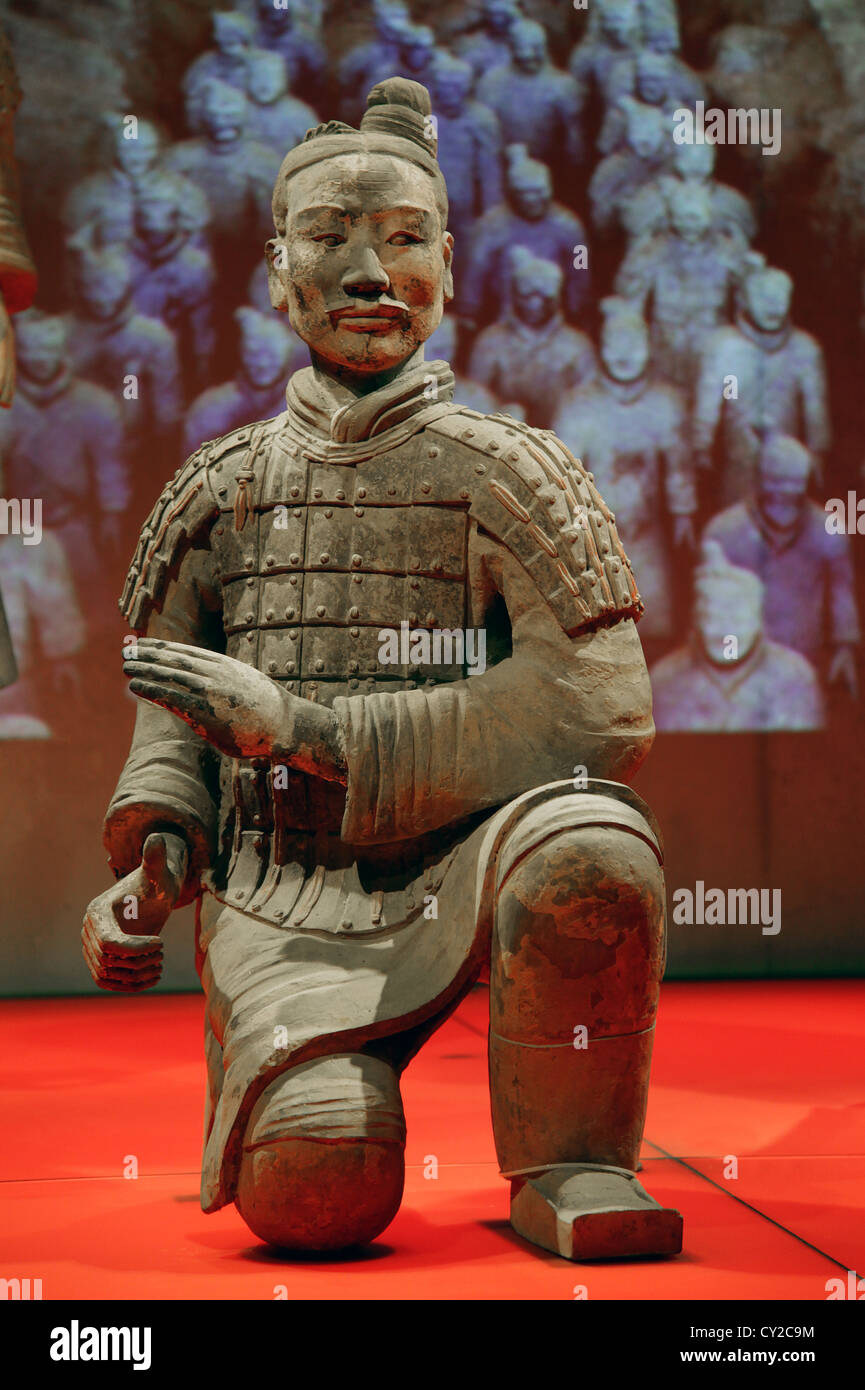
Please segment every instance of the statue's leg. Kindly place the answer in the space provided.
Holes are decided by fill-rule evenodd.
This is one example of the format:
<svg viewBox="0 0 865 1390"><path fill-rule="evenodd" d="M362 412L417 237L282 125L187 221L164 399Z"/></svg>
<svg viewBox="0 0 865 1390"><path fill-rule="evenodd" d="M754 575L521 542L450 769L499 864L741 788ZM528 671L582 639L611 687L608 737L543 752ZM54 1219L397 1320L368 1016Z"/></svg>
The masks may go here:
<svg viewBox="0 0 865 1390"><path fill-rule="evenodd" d="M500 1167L511 1180L511 1222L525 1238L572 1259L674 1252L681 1250L682 1217L654 1201L635 1178L645 1117L655 1016L664 961L665 905L661 851L649 823L636 808L604 795L574 792L531 809L508 834L499 854L491 975L490 1071L493 1121Z"/></svg>
<svg viewBox="0 0 865 1390"><path fill-rule="evenodd" d="M380 1234L397 1213L403 1192L405 1127L397 1074L387 1062L368 1054L339 1054L311 1060L279 1075L259 1097L246 1128L235 1205L254 1234L277 1247L308 1250L334 1250L367 1243Z"/></svg>

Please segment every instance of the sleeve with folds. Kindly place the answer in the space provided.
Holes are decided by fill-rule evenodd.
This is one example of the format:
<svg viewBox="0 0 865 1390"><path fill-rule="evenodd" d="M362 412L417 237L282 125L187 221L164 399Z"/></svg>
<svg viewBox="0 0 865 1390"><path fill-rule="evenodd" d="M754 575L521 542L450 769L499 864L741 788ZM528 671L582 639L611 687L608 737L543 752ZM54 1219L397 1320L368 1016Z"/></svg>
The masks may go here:
<svg viewBox="0 0 865 1390"><path fill-rule="evenodd" d="M338 698L333 705L343 729L348 780L342 839L353 844L384 842L416 836L500 805L533 787L574 775L574 767L585 766L588 776L626 781L647 755L654 736L649 679L635 623L631 618L569 638L527 572L507 549L474 526L471 534L469 558L474 626L481 627L497 592L503 597L511 623L513 653L483 672L439 687Z"/></svg>

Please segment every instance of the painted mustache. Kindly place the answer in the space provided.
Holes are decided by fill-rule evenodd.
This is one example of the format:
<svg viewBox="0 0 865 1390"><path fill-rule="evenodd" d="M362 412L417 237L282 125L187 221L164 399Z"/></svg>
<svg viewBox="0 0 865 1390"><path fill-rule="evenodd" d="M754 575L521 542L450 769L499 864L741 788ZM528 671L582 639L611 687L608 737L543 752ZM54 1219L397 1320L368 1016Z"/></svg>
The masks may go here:
<svg viewBox="0 0 865 1390"><path fill-rule="evenodd" d="M397 319L405 317L410 313L409 305L383 295L373 300L344 302L339 305L329 306L327 311L333 323L346 319Z"/></svg>

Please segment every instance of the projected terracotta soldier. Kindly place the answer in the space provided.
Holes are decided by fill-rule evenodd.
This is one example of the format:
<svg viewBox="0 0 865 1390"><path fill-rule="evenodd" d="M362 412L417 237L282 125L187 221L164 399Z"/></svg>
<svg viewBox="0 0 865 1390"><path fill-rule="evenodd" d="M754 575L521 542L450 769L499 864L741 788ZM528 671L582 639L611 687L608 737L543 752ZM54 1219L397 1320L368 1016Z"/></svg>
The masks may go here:
<svg viewBox="0 0 865 1390"><path fill-rule="evenodd" d="M450 211L450 230L461 245L467 245L472 226L487 210L500 202L503 195L503 152L501 134L497 119L489 109L471 98L474 77L470 65L444 53L436 56L429 85L437 119L438 157L448 188Z"/></svg>
<svg viewBox="0 0 865 1390"><path fill-rule="evenodd" d="M484 325L498 317L507 300L507 260L514 246L523 246L536 256L560 265L564 274L564 303L567 316L577 320L590 292L590 250L580 257L579 267L575 266L576 248L587 248L585 227L576 215L553 199L551 174L545 165L528 157L525 145L512 145L506 151L505 180L506 200L488 210L478 222L472 234L464 285L458 292L457 305L460 316L470 325Z"/></svg>
<svg viewBox="0 0 865 1390"><path fill-rule="evenodd" d="M710 467L710 452L717 438L720 448L719 498L723 506L744 499L754 487L762 442L771 432L799 438L813 454L815 477L822 477L822 463L830 443L826 372L822 348L813 336L795 327L791 315L793 284L786 272L766 266L761 257L755 257L738 296L735 323L718 329L705 343L697 387L694 420L694 443L703 466Z"/></svg>
<svg viewBox="0 0 865 1390"><path fill-rule="evenodd" d="M527 146L531 156L573 177L573 166L581 164L584 153L580 112L580 92L571 75L554 66L549 57L545 31L540 24L519 17L509 30L510 64L489 70L478 83L476 94L478 100L492 110L499 119L505 143L522 142Z"/></svg>
<svg viewBox="0 0 865 1390"><path fill-rule="evenodd" d="M350 49L339 65L338 80L341 113L345 120L360 119L364 109L366 94L381 76L397 70L400 65L400 44L402 32L411 21L407 5L400 0L373 0L372 9L374 32L370 39Z"/></svg>
<svg viewBox="0 0 865 1390"><path fill-rule="evenodd" d="M473 345L469 363L469 376L490 388L501 400L520 402L529 423L547 429L564 395L595 376L597 364L595 350L587 335L565 324L560 308L563 276L560 266L533 256L525 247L516 246L509 257L510 302L501 319L481 332Z"/></svg>
<svg viewBox="0 0 865 1390"><path fill-rule="evenodd" d="M690 641L656 663L651 672L656 727L660 730L686 732L804 731L822 728L824 713L818 678L811 664L799 653L766 638L764 627L764 584L752 571L730 564L717 540L706 540L694 583L694 625Z"/></svg>
<svg viewBox="0 0 865 1390"><path fill-rule="evenodd" d="M233 1202L256 1235L280 1248L335 1249L371 1241L394 1217L403 1189L405 1131L398 1076L471 984L492 949L491 1082L495 1138L517 1232L568 1257L679 1250L682 1218L651 1200L636 1179L664 936L664 892L659 841L648 810L621 782L642 762L652 738L649 688L634 619L642 606L612 521L584 471L551 435L453 405L448 364L424 359L423 347L452 294L446 193L428 131L429 95L420 85L395 77L373 89L360 131L330 121L285 158L274 193L275 234L268 247L273 299L308 345L313 364L289 380L286 412L204 446L166 486L143 533L121 605L138 642L125 667L142 702L133 747L107 816L107 846L120 882L89 906L84 948L95 978L107 988L144 989L160 976L161 928L172 907L198 898L198 958L206 996L210 1094L201 1201L208 1212ZM122 933L115 909L130 892L139 900L138 937ZM433 634L446 628L464 640L434 656Z"/></svg>
<svg viewBox="0 0 865 1390"><path fill-rule="evenodd" d="M617 293L640 304L648 316L652 333L653 357L661 374L690 393L695 388L701 353L712 330L730 319L741 267L741 251L736 241L711 235L712 209L708 191L697 185L682 183L672 189L669 197L671 232L634 245L623 263L616 281Z"/></svg>
<svg viewBox="0 0 865 1390"><path fill-rule="evenodd" d="M743 249L747 249L756 234L757 222L749 200L737 190L715 180L716 148L707 144L686 144L673 146L669 167L637 191L623 210L622 219L629 237L634 241L670 231L670 194L678 183L694 183L705 187L711 198L711 231L740 240Z"/></svg>
<svg viewBox="0 0 865 1390"><path fill-rule="evenodd" d="M638 574L647 609L641 624L642 638L668 638L673 632L673 560L665 530L665 513L672 517L673 545L695 545L693 518L697 504L693 473L688 460L685 402L679 390L651 378L648 328L638 309L627 301L612 298L602 302L601 374L564 401L552 424L557 434L590 471L613 512Z"/></svg>
<svg viewBox="0 0 865 1390"><path fill-rule="evenodd" d="M729 563L754 571L763 582L768 596L764 629L768 638L805 655L818 671L825 670L829 684L841 680L854 697L857 689L856 652L860 634L850 537L826 532L826 511L806 495L813 476L813 458L803 444L786 436L772 436L763 444L754 494L714 517L704 532L705 538L719 542Z"/></svg>
<svg viewBox="0 0 865 1390"><path fill-rule="evenodd" d="M215 11L212 16L214 47L196 58L185 73L182 85L188 113L194 114L190 127L197 131L200 127L195 115L202 101L207 85L216 79L245 93L248 85L251 59L265 51L254 46L254 25L248 16L238 11Z"/></svg>
<svg viewBox="0 0 865 1390"><path fill-rule="evenodd" d="M289 94L284 61L279 54L267 52L253 55L249 62L246 94L249 100L247 131L249 138L277 150L281 156L296 144L301 142L307 130L318 123L318 116L309 105Z"/></svg>
<svg viewBox="0 0 865 1390"><path fill-rule="evenodd" d="M482 23L479 28L463 36L454 47L458 56L469 63L475 76L479 78L492 69L509 63L511 59L510 33L514 23L522 16L518 0L481 0Z"/></svg>
<svg viewBox="0 0 865 1390"><path fill-rule="evenodd" d="M608 231L623 224L630 204L650 182L656 179L669 161L668 129L664 127L662 115L653 107L625 98L621 105L627 121L627 132L623 147L610 154L598 164L590 181L588 192L595 232Z"/></svg>
<svg viewBox="0 0 865 1390"><path fill-rule="evenodd" d="M278 55L282 60L289 89L293 95L308 102L317 102L327 75L327 56L316 36L317 25L314 6L305 0L290 0L276 5L273 0L254 0L258 25L254 38L255 44L261 49Z"/></svg>
<svg viewBox="0 0 865 1390"><path fill-rule="evenodd" d="M668 130L672 129L674 112L681 107L692 109L697 101L705 99L706 94L702 82L693 72L671 54L642 49L620 60L610 76L611 99L597 143L601 154L611 153L624 142L626 135L626 120L618 105L622 97L629 96L655 108L664 119Z"/></svg>
<svg viewBox="0 0 865 1390"><path fill-rule="evenodd" d="M620 94L613 84L614 73L623 56L630 57L642 41L638 0L604 0L604 4L590 6L587 33L572 51L568 66L580 89L582 103L597 93L605 107Z"/></svg>
<svg viewBox="0 0 865 1390"><path fill-rule="evenodd" d="M203 392L192 404L187 415L184 430L184 448L190 454L204 440L225 434L248 420L279 413L284 404L285 380L295 370L307 364L308 354L300 341L270 309L269 317L251 307L240 307L234 316L240 331L239 368L233 379Z"/></svg>

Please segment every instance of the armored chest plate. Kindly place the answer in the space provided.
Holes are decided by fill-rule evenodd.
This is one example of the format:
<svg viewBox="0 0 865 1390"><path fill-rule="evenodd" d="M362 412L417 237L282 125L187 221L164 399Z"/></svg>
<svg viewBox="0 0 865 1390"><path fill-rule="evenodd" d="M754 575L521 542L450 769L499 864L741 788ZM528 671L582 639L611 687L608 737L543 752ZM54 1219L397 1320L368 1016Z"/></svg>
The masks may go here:
<svg viewBox="0 0 865 1390"><path fill-rule="evenodd" d="M459 662L428 664L412 661L409 641L404 637L397 652L384 640L389 632L462 628L465 621L468 519L466 499L450 496L423 471L430 450L416 440L362 464L341 466L308 461L294 444L276 435L265 468L240 470L217 485L221 510L212 535L223 588L223 618L229 654L258 667L296 693L330 704L337 694L397 689L461 678L466 668ZM238 492L242 487L248 495L238 508Z"/></svg>

